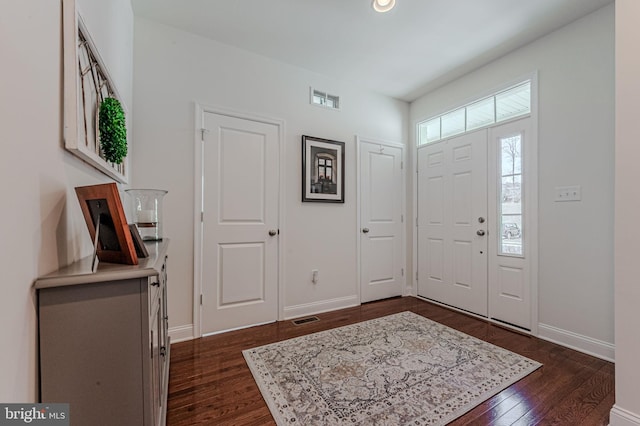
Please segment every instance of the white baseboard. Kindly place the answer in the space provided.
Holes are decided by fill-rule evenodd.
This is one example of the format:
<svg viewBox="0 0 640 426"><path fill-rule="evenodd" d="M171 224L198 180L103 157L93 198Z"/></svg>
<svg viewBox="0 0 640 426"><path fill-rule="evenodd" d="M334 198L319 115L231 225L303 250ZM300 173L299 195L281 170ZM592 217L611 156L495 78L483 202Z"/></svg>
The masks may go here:
<svg viewBox="0 0 640 426"><path fill-rule="evenodd" d="M361 305L357 296L356 295L346 297L327 300L323 301L285 307L283 311L284 317L285 320L305 316L331 311L341 309L352 307Z"/></svg>
<svg viewBox="0 0 640 426"><path fill-rule="evenodd" d="M169 328L169 335L171 339L171 343L176 343L180 342L194 339L193 324L186 325Z"/></svg>
<svg viewBox="0 0 640 426"><path fill-rule="evenodd" d="M610 412L610 426L640 426L640 415L629 411L622 408L616 405L614 405Z"/></svg>
<svg viewBox="0 0 640 426"><path fill-rule="evenodd" d="M411 296L415 296L413 290L413 286L409 285L408 284L405 288L405 291L403 297Z"/></svg>
<svg viewBox="0 0 640 426"><path fill-rule="evenodd" d="M538 338L562 345L607 361L614 362L615 358L615 347L613 344L595 339L545 324L540 323L538 326Z"/></svg>

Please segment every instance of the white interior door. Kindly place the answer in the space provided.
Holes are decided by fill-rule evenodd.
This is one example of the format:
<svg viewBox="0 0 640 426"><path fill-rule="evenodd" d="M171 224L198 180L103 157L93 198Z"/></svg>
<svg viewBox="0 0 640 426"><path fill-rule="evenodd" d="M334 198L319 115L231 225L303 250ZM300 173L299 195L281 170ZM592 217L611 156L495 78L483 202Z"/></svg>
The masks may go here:
<svg viewBox="0 0 640 426"><path fill-rule="evenodd" d="M360 274L361 286L361 302L365 302L402 295L404 260L403 256L402 219L403 210L402 165L402 148L376 143L360 141L360 224L361 270Z"/></svg>
<svg viewBox="0 0 640 426"><path fill-rule="evenodd" d="M276 125L209 112L204 112L204 118L203 169L202 302L201 314L203 335L277 320L278 295L278 211L279 129Z"/></svg>
<svg viewBox="0 0 640 426"><path fill-rule="evenodd" d="M418 148L418 295L480 315L487 317L487 130L482 130Z"/></svg>

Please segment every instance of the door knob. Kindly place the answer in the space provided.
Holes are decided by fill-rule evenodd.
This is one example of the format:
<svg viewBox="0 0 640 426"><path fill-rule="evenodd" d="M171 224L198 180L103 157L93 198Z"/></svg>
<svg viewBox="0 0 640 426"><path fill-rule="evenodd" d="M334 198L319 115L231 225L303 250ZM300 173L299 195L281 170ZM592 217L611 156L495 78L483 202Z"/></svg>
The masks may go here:
<svg viewBox="0 0 640 426"><path fill-rule="evenodd" d="M268 231L269 236L273 236L277 235L277 230L274 230L272 229Z"/></svg>
<svg viewBox="0 0 640 426"><path fill-rule="evenodd" d="M483 236L485 235L485 231L483 230L479 230L475 233L479 236Z"/></svg>
<svg viewBox="0 0 640 426"><path fill-rule="evenodd" d="M370 230L369 229L369 228L364 228L363 227L362 232L366 234L367 232L368 234Z"/></svg>

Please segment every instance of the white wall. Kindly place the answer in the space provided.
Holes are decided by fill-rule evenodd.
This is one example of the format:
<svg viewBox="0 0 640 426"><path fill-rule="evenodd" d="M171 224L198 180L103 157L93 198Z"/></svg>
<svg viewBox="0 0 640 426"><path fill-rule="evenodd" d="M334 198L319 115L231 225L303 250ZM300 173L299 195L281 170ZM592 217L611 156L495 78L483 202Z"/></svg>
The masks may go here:
<svg viewBox="0 0 640 426"><path fill-rule="evenodd" d="M0 193L2 197L2 209L0 215L0 268L3 272L2 294L0 301L1 342L0 359L0 402L31 402L37 400L37 330L35 296L32 286L34 279L89 253L91 249L89 236L73 190L75 186L107 182L107 178L63 150L62 131L62 56L61 1L27 1L0 0L0 55L2 62L0 85L0 120L2 156L0 162ZM111 69L125 103L131 104L132 57L132 11L128 0L111 1L106 15L101 0L81 0L82 11L87 14L89 31L94 33L92 23L101 21L102 27L94 32L100 49L109 52L104 58ZM118 38L110 37L113 32L118 32Z"/></svg>
<svg viewBox="0 0 640 426"><path fill-rule="evenodd" d="M78 11L87 27L94 41L98 47L99 53L116 85L118 91L128 109L128 119L132 118L133 51L133 14L131 6L131 0L111 0L107 1L93 0L76 0Z"/></svg>
<svg viewBox="0 0 640 426"><path fill-rule="evenodd" d="M503 57L415 101L411 106L411 123L425 119L459 105L515 79L537 70L539 78L539 127L538 131L539 165L539 306L540 336L578 347L605 357L613 357L614 326L613 285L613 199L614 177L614 6L610 5ZM582 202L554 203L554 187L565 185L582 185Z"/></svg>
<svg viewBox="0 0 640 426"><path fill-rule="evenodd" d="M640 256L640 227L636 226L640 209L640 170L637 165L640 154L640 128L638 124L638 103L640 99L640 58L637 54L637 46L640 35L638 24L640 17L640 3L636 0L616 0L616 92L615 217L615 330L616 351L615 390L616 401L611 413L611 426L623 426L640 425L640 370L637 363L640 358L640 343L638 328L640 321L640 291L638 267Z"/></svg>
<svg viewBox="0 0 640 426"><path fill-rule="evenodd" d="M165 235L171 238L169 304L171 328L192 325L193 305L194 123L194 101L285 120L286 221L280 237L285 246L285 304L288 309L308 304L307 311L328 307L319 302L340 299L335 308L356 302L356 215L355 134L399 142L407 141L408 104L356 88L352 85L331 79L146 20L135 19L135 58L134 93L135 119L134 186L162 188L169 191L164 203ZM300 202L301 138L303 134L346 142L345 205ZM340 112L309 105L309 86L342 96ZM320 269L320 283L315 287L310 283L311 269Z"/></svg>

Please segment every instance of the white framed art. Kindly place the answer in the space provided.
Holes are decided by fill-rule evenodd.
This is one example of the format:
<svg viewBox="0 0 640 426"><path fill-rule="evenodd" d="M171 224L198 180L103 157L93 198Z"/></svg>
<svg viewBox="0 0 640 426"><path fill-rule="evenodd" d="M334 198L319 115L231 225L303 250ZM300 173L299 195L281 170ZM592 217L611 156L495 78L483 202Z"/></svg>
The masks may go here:
<svg viewBox="0 0 640 426"><path fill-rule="evenodd" d="M64 120L63 138L65 149L108 176L120 183L128 183L128 157L119 164L107 161L100 145L98 126L98 114L101 102L107 97L114 98L119 101L126 116L126 108L89 32L77 9L76 0L62 0L63 16Z"/></svg>

